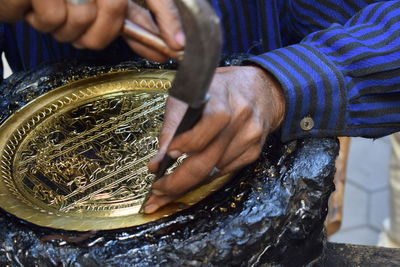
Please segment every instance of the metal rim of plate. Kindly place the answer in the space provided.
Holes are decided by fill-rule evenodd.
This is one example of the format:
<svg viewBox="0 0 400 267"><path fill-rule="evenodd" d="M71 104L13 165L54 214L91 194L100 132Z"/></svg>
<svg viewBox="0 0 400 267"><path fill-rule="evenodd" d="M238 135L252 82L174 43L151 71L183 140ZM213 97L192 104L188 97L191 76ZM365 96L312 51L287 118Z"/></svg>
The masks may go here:
<svg viewBox="0 0 400 267"><path fill-rule="evenodd" d="M157 142L157 113L163 112L168 91L176 71L158 70L130 70L99 75L73 82L50 91L32 101L9 117L0 127L0 208L26 221L41 226L74 231L107 230L130 227L150 222L168 216L193 205L221 187L230 179L229 175L220 177L205 185L192 191L173 203L150 215L138 213L141 203L139 196L145 195L143 181L149 174L144 166L155 152ZM150 137L143 136L150 128Z"/></svg>

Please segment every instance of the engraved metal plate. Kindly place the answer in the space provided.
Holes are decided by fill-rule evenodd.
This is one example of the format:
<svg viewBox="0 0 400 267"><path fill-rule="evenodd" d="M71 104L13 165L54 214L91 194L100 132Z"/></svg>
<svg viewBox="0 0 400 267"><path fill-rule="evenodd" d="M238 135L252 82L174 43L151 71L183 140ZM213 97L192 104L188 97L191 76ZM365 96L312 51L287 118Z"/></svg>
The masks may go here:
<svg viewBox="0 0 400 267"><path fill-rule="evenodd" d="M75 82L53 90L36 99L14 114L0 126L0 207L18 217L38 225L77 231L114 229L138 225L164 217L176 212L197 202L222 186L229 177L222 177L188 194L176 202L151 215L138 214L138 211L151 184L152 178L146 167L148 161L155 154L158 147L158 135L162 122L167 91L174 76L174 71L156 70L136 70L103 75Z"/></svg>

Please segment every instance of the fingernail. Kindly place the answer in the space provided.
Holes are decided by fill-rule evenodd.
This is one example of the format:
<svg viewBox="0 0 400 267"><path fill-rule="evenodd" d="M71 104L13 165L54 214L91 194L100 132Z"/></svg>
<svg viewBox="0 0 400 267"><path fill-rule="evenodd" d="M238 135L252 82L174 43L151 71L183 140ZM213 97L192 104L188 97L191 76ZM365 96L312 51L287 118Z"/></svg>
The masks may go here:
<svg viewBox="0 0 400 267"><path fill-rule="evenodd" d="M185 36L183 32L184 31L179 31L175 36L175 40L179 45L183 47L184 45L185 47Z"/></svg>
<svg viewBox="0 0 400 267"><path fill-rule="evenodd" d="M150 204L146 206L145 205L144 212L145 213L147 214L155 212L159 207L158 205L154 204Z"/></svg>
<svg viewBox="0 0 400 267"><path fill-rule="evenodd" d="M165 195L162 191L155 189L152 190L152 194L153 194L157 196L164 196Z"/></svg>
<svg viewBox="0 0 400 267"><path fill-rule="evenodd" d="M171 158L175 159L179 158L182 154L180 151L176 150L171 150L173 151L168 152L168 154Z"/></svg>

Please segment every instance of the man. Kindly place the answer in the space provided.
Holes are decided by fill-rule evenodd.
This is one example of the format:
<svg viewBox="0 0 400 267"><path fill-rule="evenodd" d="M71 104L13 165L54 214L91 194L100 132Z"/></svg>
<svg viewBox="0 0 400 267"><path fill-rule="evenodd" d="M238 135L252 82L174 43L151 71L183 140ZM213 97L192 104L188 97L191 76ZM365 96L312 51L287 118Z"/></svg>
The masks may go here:
<svg viewBox="0 0 400 267"><path fill-rule="evenodd" d="M165 123L162 131L160 152L149 164L150 170L155 171L164 152L176 158L183 153L189 153L190 157L172 174L164 177L154 184L152 194L145 207L145 213L151 213L207 179L212 170L219 170L221 175L242 167L257 158L268 134L280 126L282 141L317 136L356 136L379 137L399 130L400 95L400 1L328 0L293 0L279 1L211 0L214 9L221 18L225 41L223 49L226 54L243 52L257 55L246 61L244 66L238 67L218 68L210 88L211 98L199 123L191 130L171 141L171 136L184 110L184 104L169 98ZM180 49L184 44L184 38L175 9L171 1L146 0L158 23L151 22L151 16L138 6L123 0L115 0L122 5L116 9L114 0L83 1L79 0L22 0L4 1L0 14L7 14L3 20L10 21L23 18L39 31L51 33L56 40L72 42L78 48L102 49L116 37L125 17L154 32L159 32L171 48ZM31 30L23 22L13 26L4 25L2 45L14 70L34 67L38 62L60 58L64 56L89 56L94 52L79 51ZM112 54L115 59L132 56L118 39L98 54L105 56ZM133 50L150 59L161 60L166 58L134 40L126 40ZM84 6L89 20L77 23L78 15L72 15ZM19 3L19 7L13 16L3 10L10 2ZM54 20L51 12L42 9L52 7L59 7L61 11ZM46 45L40 58L32 52L32 48ZM53 49L53 55L44 54L45 49ZM109 9L113 10L111 17Z"/></svg>

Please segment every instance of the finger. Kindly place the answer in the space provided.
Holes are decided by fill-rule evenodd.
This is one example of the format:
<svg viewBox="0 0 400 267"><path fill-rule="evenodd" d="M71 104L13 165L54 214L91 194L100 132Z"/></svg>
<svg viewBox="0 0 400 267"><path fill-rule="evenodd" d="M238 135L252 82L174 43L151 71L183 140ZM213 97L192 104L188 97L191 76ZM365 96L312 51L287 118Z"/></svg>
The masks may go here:
<svg viewBox="0 0 400 267"><path fill-rule="evenodd" d="M126 18L130 21L140 26L156 35L160 34L159 28L158 27L154 21L149 11L149 10L146 9L133 2L129 2L127 16Z"/></svg>
<svg viewBox="0 0 400 267"><path fill-rule="evenodd" d="M157 50L151 48L139 42L126 37L124 37L125 40L131 49L136 53L142 57L147 59L150 60L158 62L165 62L167 61L169 57L161 53Z"/></svg>
<svg viewBox="0 0 400 267"><path fill-rule="evenodd" d="M152 194L147 203L149 203L144 206L144 213L148 214L152 213L156 211L160 208L174 201L175 199L174 197L161 195L159 196Z"/></svg>
<svg viewBox="0 0 400 267"><path fill-rule="evenodd" d="M128 0L97 0L97 15L95 20L89 27L83 35L76 41L74 43L75 46L82 48L97 50L103 49L107 46L120 34L125 17L128 5Z"/></svg>
<svg viewBox="0 0 400 267"><path fill-rule="evenodd" d="M261 144L257 144L255 145L254 145L248 149L241 155L235 159L227 165L221 169L221 171L218 176L221 176L232 172L238 170L255 161L258 159L262 151L262 146Z"/></svg>
<svg viewBox="0 0 400 267"><path fill-rule="evenodd" d="M173 1L171 0L166 0L162 1L156 0L147 0L146 2L148 7L155 15L158 26L159 24L160 32L162 37L171 48L175 50L181 50L184 46L185 40L180 19L179 13Z"/></svg>
<svg viewBox="0 0 400 267"><path fill-rule="evenodd" d="M15 22L19 20L22 20L27 12L31 9L31 1L29 0L15 0L11 1L7 0L3 0L1 1L0 2L0 21L9 23L11 22Z"/></svg>
<svg viewBox="0 0 400 267"><path fill-rule="evenodd" d="M53 33L53 37L57 40L61 42L72 42L76 40L87 30L91 23L93 23L96 17L97 10L95 2L88 2L90 3L75 5L77 4L67 4L67 18L64 24L60 27Z"/></svg>
<svg viewBox="0 0 400 267"><path fill-rule="evenodd" d="M167 102L166 100L165 117L164 122L162 128L160 132L159 140L160 148L158 152L154 158L149 162L148 167L151 172L156 172L158 168L160 162L164 156L167 148L171 141L178 125L182 118L187 108L187 104L173 97L168 97Z"/></svg>
<svg viewBox="0 0 400 267"><path fill-rule="evenodd" d="M223 97L222 95L211 95L210 100L205 109L202 117L198 123L190 130L181 134L174 139L168 148L168 152L173 151L178 151L182 153L192 153L201 151L215 139L222 130L228 126L231 120L231 115L232 113L230 107L226 101L227 97Z"/></svg>
<svg viewBox="0 0 400 267"><path fill-rule="evenodd" d="M31 24L33 28L41 32L52 32L62 25L66 21L67 13L67 8L64 0L32 0L31 5L32 3L32 11L27 14L25 18L27 22Z"/></svg>
<svg viewBox="0 0 400 267"><path fill-rule="evenodd" d="M209 178L209 174L221 157L225 150L225 149L230 142L234 134L230 129L227 129L221 133L217 139L212 143L202 152L191 156L183 161L182 165L177 168L172 174L165 176L152 185L152 193L157 192L157 195L162 196L163 200L167 200L169 202L178 198L183 194L203 183L203 181ZM159 207L161 207L166 204L157 197L155 197L146 202L145 207L149 205L154 204Z"/></svg>
<svg viewBox="0 0 400 267"><path fill-rule="evenodd" d="M127 19L133 23L138 25L152 33L159 36L159 30L152 18L149 11L134 3L130 1L128 10ZM169 57L154 49L147 46L147 45L143 44L138 40L133 39L128 37L124 37L127 43L136 53L145 58L151 60L159 62L165 62Z"/></svg>
<svg viewBox="0 0 400 267"><path fill-rule="evenodd" d="M260 146L261 148L265 141L266 137L266 131L264 131L263 126L261 121L253 117L247 124L243 126L233 139L231 143L226 150L220 161L216 164L222 169L224 168L232 162L235 161L248 150L254 150L254 146ZM246 164L251 163L247 162Z"/></svg>

